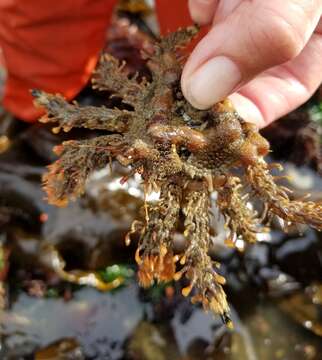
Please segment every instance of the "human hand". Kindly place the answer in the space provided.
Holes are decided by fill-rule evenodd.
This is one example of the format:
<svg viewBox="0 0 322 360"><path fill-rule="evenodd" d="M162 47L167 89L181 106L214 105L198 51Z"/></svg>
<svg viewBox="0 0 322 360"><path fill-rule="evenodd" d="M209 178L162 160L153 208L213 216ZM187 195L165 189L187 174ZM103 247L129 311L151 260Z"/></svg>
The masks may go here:
<svg viewBox="0 0 322 360"><path fill-rule="evenodd" d="M301 105L311 96L321 83L322 79L322 21L320 20L322 12L322 0L316 0L203 0L188 0L192 19L199 24L212 24L211 30L198 44L185 65L182 77L182 87L185 97L197 108L205 110L229 95L242 117L263 127Z"/></svg>

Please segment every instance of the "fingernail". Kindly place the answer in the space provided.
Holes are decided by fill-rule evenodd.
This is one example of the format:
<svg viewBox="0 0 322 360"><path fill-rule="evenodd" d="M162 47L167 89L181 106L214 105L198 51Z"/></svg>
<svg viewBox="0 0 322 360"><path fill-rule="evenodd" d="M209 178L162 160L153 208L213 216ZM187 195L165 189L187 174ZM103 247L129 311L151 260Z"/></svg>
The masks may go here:
<svg viewBox="0 0 322 360"><path fill-rule="evenodd" d="M222 100L226 97L231 94L241 81L241 74L236 64L228 58L223 56L218 56L206 62L204 65L191 75L187 82L186 91L186 96L193 106L200 109L206 109L218 102Z"/></svg>

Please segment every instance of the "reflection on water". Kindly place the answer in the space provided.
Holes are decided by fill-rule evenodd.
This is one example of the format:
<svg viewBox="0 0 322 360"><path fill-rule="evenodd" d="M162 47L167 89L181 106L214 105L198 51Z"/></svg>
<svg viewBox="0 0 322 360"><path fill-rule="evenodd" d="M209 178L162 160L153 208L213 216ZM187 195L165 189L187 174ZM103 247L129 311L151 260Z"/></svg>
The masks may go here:
<svg viewBox="0 0 322 360"><path fill-rule="evenodd" d="M136 294L138 289L132 284L112 295L108 295L89 288L84 288L76 292L72 301L66 302L62 298L52 299L35 299L25 294L21 294L11 310L5 313L3 319L3 331L4 335L11 334L5 341L5 346L13 353L24 353L25 344L32 344L36 348L42 347L62 338L75 338L81 343L85 353L89 356L108 354L116 359L122 352L122 343L132 332L143 315L143 309Z"/></svg>
<svg viewBox="0 0 322 360"><path fill-rule="evenodd" d="M235 330L231 332L222 325L220 320L195 308L191 311L187 302L183 302L176 306L173 318L163 321L154 321L152 303L142 302L139 290L134 281L128 286L113 293L101 293L91 288L82 288L74 293L74 298L67 302L60 298L35 299L22 292L11 309L2 315L3 353L2 359L17 359L21 356L26 356L39 349L63 339L73 339L80 347L85 359L127 359L158 360L175 359L196 360L201 359L263 360L284 359L319 359L322 349L322 344L319 337L315 336L297 324L279 308L278 304L261 301L244 315L239 315L235 308L232 312Z"/></svg>

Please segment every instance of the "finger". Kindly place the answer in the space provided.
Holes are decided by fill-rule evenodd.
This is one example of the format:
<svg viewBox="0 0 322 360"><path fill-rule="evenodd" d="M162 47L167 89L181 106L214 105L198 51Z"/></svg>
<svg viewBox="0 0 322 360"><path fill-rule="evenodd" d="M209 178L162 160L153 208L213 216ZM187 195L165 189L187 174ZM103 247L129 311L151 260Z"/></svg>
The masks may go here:
<svg viewBox="0 0 322 360"><path fill-rule="evenodd" d="M267 1L255 0L253 1L242 1L224 21L218 22L212 29L200 42L191 55L184 69L182 79L182 87L184 95L195 107L202 109L208 108L230 94L242 85L265 70L295 58L302 50L316 27L322 11L322 0L283 0L273 0Z"/></svg>
<svg viewBox="0 0 322 360"><path fill-rule="evenodd" d="M292 61L268 70L243 87L236 93L230 97L239 113L244 119L255 123L260 127L264 127L276 119L284 115L293 110L308 100L320 85L322 81L322 35L314 34L305 48L299 56Z"/></svg>
<svg viewBox="0 0 322 360"><path fill-rule="evenodd" d="M201 25L210 24L213 19L219 0L189 0L188 5L189 3L189 8L191 16L194 22L195 22Z"/></svg>

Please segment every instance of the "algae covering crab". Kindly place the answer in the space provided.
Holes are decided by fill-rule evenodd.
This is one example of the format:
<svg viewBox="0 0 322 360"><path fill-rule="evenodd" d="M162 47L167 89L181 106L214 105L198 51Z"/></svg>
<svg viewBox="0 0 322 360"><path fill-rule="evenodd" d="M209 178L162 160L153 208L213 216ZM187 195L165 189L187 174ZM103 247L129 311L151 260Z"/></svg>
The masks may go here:
<svg viewBox="0 0 322 360"><path fill-rule="evenodd" d="M177 280L184 276L190 284L181 290L185 297L192 293L192 302L201 302L205 308L221 315L225 322L230 324L229 309L223 287L225 280L218 272L218 265L212 261L207 252L211 246L210 227L211 192L217 191L215 205L224 216L229 230L228 243L233 245L239 236L249 243L255 242L257 233L267 225L273 214L284 220L285 224L296 223L308 224L318 230L322 230L322 204L309 201L291 200L288 189L277 185L274 177L270 172L275 165L268 165L263 158L269 151L269 144L259 133L254 125L241 118L227 99L208 110L196 110L184 99L180 87L180 78L184 59L180 50L187 45L199 30L194 26L176 31L158 40L142 52L151 73L151 81L128 76L123 70L124 65L110 55L103 55L97 69L92 78L93 87L120 97L127 106L127 110L115 108L87 106L81 107L76 103L69 104L62 96L49 94L38 90L32 90L36 105L45 109L46 113L40 121L57 123L54 132L80 127L96 130L104 130L106 134L84 140L73 140L65 142L53 149L60 158L49 167L44 177L44 186L51 204L65 206L69 199L74 199L83 193L86 180L92 171L108 166L113 160L130 169L130 176L136 173L141 175L146 195L153 190L160 193L158 202L146 204L146 222L135 221L125 241L129 245L132 233L139 233L140 237L135 257L138 264L138 278L142 287L150 287L154 282ZM175 253L173 247L173 233L181 227L187 243L183 253ZM247 203L250 196L258 198L263 204L263 210L260 215Z"/></svg>

